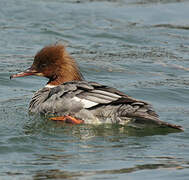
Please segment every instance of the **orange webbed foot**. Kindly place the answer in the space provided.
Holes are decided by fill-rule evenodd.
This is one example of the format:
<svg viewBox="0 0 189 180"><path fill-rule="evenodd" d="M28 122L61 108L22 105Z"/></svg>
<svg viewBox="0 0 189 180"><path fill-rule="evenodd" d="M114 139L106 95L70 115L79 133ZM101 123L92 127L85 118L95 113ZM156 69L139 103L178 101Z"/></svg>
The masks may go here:
<svg viewBox="0 0 189 180"><path fill-rule="evenodd" d="M66 123L73 124L82 124L85 122L83 120L77 119L71 116L67 116L69 115L66 116L52 117L49 119L56 121L62 121Z"/></svg>

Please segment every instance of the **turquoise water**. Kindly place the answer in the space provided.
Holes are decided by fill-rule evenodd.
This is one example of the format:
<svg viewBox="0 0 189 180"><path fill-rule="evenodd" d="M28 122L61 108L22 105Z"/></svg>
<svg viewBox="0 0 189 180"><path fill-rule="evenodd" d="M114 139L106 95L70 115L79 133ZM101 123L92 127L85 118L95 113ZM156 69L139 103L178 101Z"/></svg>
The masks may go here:
<svg viewBox="0 0 189 180"><path fill-rule="evenodd" d="M0 0L0 115L0 179L36 180L49 179L123 179L164 179L168 180L189 178L189 93L189 25L188 16L189 2L182 0L101 0L16 0ZM95 81L115 87L136 98L151 102L162 120L184 126L185 131L181 133L169 133L157 130L151 131L145 131L107 125L95 127L86 125L82 126L67 126L36 117L28 117L27 110L29 101L35 91L45 85L46 79L35 77L28 77L9 80L10 74L23 70L31 65L34 54L44 46L57 42L61 42L66 45L68 50L77 61L83 73L87 80Z"/></svg>

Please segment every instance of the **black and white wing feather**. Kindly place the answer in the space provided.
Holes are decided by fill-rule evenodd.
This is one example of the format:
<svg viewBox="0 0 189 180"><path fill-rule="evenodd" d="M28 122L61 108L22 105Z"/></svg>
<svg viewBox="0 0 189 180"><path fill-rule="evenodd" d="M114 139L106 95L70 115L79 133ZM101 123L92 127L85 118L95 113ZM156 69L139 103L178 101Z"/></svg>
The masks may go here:
<svg viewBox="0 0 189 180"><path fill-rule="evenodd" d="M110 114L114 111L117 116L124 119L125 117L132 118L138 123L151 124L155 124L161 126L168 126L173 128L180 129L180 126L173 125L159 120L158 116L152 108L151 105L145 102L137 100L121 92L116 89L93 82L81 81L74 81L70 82L66 82L59 86L52 88L44 88L36 92L31 100L29 108L29 112L44 114L51 114L59 116L67 115L72 114L72 115L77 114L84 109L88 112L100 112L101 116L103 114L104 108L107 108ZM98 114L95 115L98 116Z"/></svg>
<svg viewBox="0 0 189 180"><path fill-rule="evenodd" d="M49 89L50 88L44 88L36 92L30 103L29 112L36 112L45 114L48 113L72 112L76 112L83 108L87 109L91 109L100 106L109 104L113 105L122 104L126 104L130 105L143 107L143 112L147 107L146 112L147 110L154 115L156 115L154 111L150 107L147 103L135 99L130 97L123 93L113 88L99 84L94 82L78 81L74 81L70 82L67 82L57 87Z"/></svg>

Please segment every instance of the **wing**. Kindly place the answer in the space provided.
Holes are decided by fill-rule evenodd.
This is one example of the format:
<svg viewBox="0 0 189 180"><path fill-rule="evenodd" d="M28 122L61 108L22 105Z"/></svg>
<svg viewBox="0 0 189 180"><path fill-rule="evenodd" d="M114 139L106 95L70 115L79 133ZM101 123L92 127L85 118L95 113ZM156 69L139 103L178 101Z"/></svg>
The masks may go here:
<svg viewBox="0 0 189 180"><path fill-rule="evenodd" d="M152 108L150 104L133 98L121 92L116 89L93 82L81 81L73 81L71 82L67 82L61 85L54 88L44 88L36 92L33 97L30 103L29 111L32 112L46 114L51 114L60 116L64 115L77 113L81 110L85 109L91 111L96 109L100 109L106 111L105 109L111 107L113 112L114 107L117 107L118 117L129 117L135 119L136 123L155 124L161 126L167 126L178 129L182 128L179 126L170 124L159 120L158 116Z"/></svg>
<svg viewBox="0 0 189 180"><path fill-rule="evenodd" d="M35 93L30 102L29 107L29 112L32 113L40 113L40 108L39 108L45 101L49 95L50 91L50 89L48 88L45 88L41 89L36 92Z"/></svg>
<svg viewBox="0 0 189 180"><path fill-rule="evenodd" d="M139 101L113 88L99 84L94 82L80 81L73 81L71 82L67 82L57 87L49 89L45 88L37 92L32 99L29 110L32 112L32 109L40 113L44 114L51 113L55 114L68 113L75 113L82 109L94 109L94 108L109 104L112 105L126 104L136 107L140 107L140 111L149 111L150 114L156 115L154 111L150 107L148 104L142 101Z"/></svg>

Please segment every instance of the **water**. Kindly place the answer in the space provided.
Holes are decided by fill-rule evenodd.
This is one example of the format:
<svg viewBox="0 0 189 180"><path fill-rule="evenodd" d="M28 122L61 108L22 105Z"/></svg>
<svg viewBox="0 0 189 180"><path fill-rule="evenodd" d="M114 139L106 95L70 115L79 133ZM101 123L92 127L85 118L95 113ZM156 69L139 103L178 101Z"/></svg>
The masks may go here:
<svg viewBox="0 0 189 180"><path fill-rule="evenodd" d="M185 0L106 0L102 1L94 0L16 0L0 0L0 7L0 115L0 179L28 179L38 180L47 179L149 179L189 179L189 144L188 140L189 136L189 60L189 25L188 16L189 2ZM145 131L120 127L115 125L104 125L96 127L87 125L81 126L67 126L36 117L29 117L27 113L28 104L33 93L47 82L45 78L31 77L9 80L10 74L23 70L31 65L34 54L44 46L56 42L61 42L66 45L68 50L77 61L86 79L98 82L115 87L132 96L152 103L162 120L184 126L185 131L181 133L170 133L158 130Z"/></svg>

